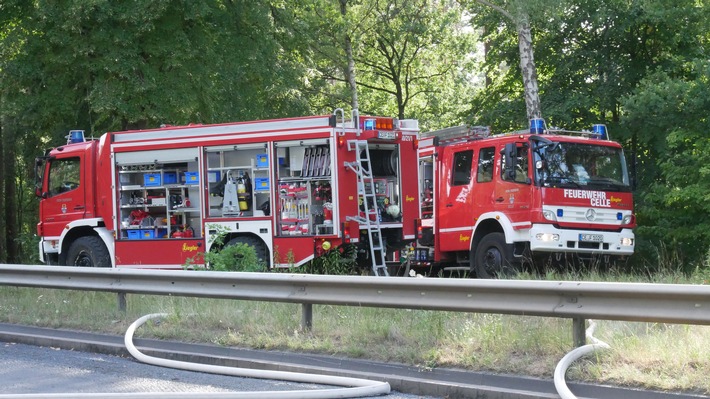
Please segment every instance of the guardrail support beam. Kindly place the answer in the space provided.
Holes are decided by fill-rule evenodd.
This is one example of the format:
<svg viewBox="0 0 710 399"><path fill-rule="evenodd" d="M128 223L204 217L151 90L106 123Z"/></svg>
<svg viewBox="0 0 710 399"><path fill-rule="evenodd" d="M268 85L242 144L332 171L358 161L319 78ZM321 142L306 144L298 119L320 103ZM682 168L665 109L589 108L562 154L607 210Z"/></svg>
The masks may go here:
<svg viewBox="0 0 710 399"><path fill-rule="evenodd" d="M313 305L309 303L302 303L302 314L301 329L304 331L309 331L312 329L313 309Z"/></svg>
<svg viewBox="0 0 710 399"><path fill-rule="evenodd" d="M583 318L573 318L572 320L573 338L573 342L575 347L581 347L586 345L586 320Z"/></svg>
<svg viewBox="0 0 710 399"><path fill-rule="evenodd" d="M126 293L124 292L118 292L117 295L118 307L119 311L124 312L126 312L127 306L126 297Z"/></svg>

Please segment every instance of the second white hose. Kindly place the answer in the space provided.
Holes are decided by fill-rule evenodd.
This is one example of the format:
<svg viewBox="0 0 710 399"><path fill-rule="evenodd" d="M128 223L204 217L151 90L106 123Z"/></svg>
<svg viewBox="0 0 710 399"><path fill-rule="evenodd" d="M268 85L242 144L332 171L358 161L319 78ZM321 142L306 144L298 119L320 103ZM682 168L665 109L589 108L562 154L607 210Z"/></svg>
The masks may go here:
<svg viewBox="0 0 710 399"><path fill-rule="evenodd" d="M556 367L554 374L554 384L557 391L562 399L577 399L577 397L571 392L567 386L565 379L566 372L573 362L580 358L600 349L608 349L610 346L604 342L596 339L593 335L596 325L594 321L590 319L590 325L585 334L589 340L594 343L582 346L571 351L560 360Z"/></svg>

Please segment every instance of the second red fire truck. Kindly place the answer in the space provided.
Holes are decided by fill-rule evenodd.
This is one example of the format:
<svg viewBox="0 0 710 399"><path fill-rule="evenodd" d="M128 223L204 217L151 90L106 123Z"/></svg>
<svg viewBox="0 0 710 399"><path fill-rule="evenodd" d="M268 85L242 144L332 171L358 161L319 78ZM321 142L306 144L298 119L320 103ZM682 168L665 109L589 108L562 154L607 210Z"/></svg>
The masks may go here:
<svg viewBox="0 0 710 399"><path fill-rule="evenodd" d="M480 277L488 278L513 273L524 262L548 258L585 257L595 256L607 261L613 257L624 257L633 253L635 220L630 181L622 148L618 143L608 140L605 125L594 125L592 131L575 132L547 129L542 119L533 119L529 130L492 136L488 128L460 126L423 134L419 142L422 216L418 245L413 253L412 267L464 269Z"/></svg>

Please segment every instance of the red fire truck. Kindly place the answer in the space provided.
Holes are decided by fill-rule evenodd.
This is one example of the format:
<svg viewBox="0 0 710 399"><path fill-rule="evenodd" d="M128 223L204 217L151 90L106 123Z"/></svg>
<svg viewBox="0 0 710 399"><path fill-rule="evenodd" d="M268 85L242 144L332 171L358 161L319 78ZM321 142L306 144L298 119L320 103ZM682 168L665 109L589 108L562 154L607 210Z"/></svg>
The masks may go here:
<svg viewBox="0 0 710 399"><path fill-rule="evenodd" d="M532 119L530 130L491 136L489 128L460 126L423 134L419 142L422 216L418 245L413 254L412 266L463 269L485 278L506 275L520 267L523 261L561 260L595 257L604 261L633 254L635 221L630 181L622 148L618 143L608 140L605 125L594 125L592 131L576 132L547 129L543 119Z"/></svg>
<svg viewBox="0 0 710 399"><path fill-rule="evenodd" d="M214 236L221 235L226 246L245 243L254 247L260 259L273 268L298 266L345 243L354 243L377 275L388 275L387 266L416 235L415 227L418 216L418 182L415 174L403 179L406 169L416 169L418 124L416 120L361 116L355 111L351 117L338 109L333 115L210 125L167 126L155 129L106 133L97 139L84 139L82 131L71 131L66 145L49 150L37 162L37 194L40 198L40 220L37 226L40 260L49 264L110 267L181 268L187 260L214 249Z"/></svg>

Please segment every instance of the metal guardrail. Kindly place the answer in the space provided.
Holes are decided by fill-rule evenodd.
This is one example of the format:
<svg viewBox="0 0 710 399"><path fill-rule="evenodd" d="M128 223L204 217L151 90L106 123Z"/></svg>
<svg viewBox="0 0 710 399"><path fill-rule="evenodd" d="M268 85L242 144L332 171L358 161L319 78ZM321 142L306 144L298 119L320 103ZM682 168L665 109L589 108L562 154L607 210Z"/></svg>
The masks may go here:
<svg viewBox="0 0 710 399"><path fill-rule="evenodd" d="M313 304L432 310L569 318L575 321L573 328L576 344L583 343L585 319L613 320L686 324L710 325L710 285L694 285L550 281L484 280L419 278L390 278L359 276L334 276L270 273L256 273L85 268L50 266L0 265L0 285L145 294L299 303L304 305L303 325L308 328L311 323Z"/></svg>

